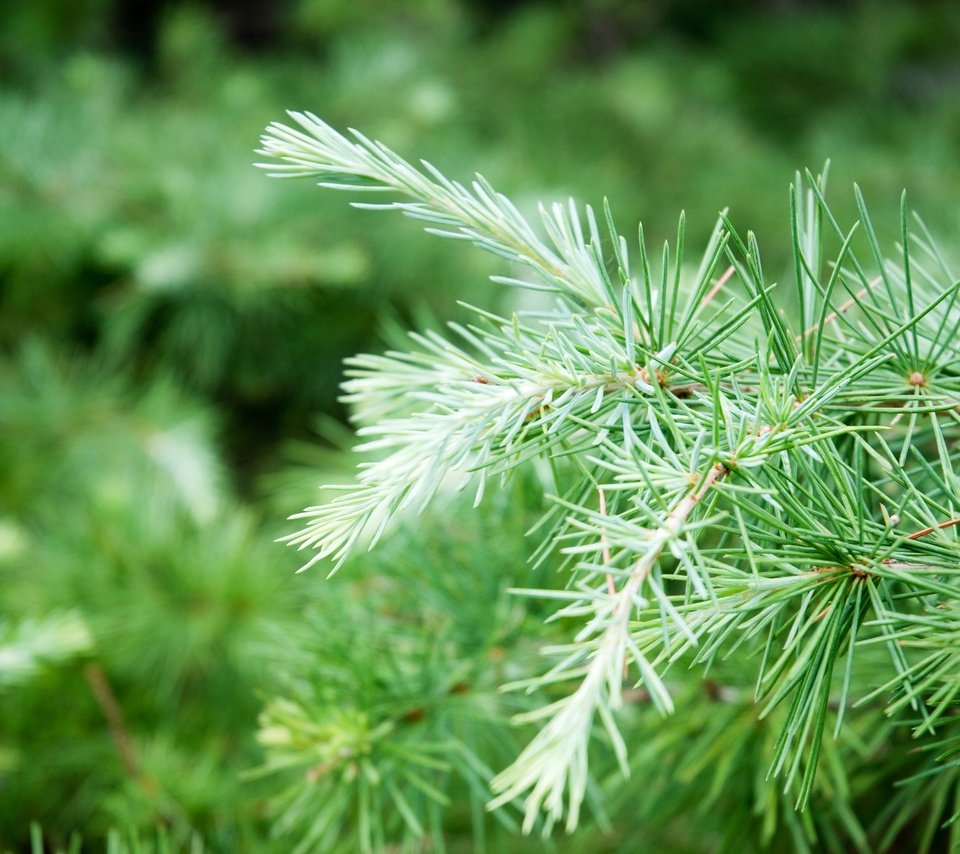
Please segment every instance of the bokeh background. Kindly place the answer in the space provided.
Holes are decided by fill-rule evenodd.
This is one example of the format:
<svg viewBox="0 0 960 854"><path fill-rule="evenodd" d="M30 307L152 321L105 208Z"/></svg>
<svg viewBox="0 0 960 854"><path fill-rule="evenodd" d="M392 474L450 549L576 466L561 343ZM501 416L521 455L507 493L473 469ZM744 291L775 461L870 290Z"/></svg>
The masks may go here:
<svg viewBox="0 0 960 854"><path fill-rule="evenodd" d="M796 170L831 163L832 200L841 219L853 214L852 181L860 181L879 230L894 233L904 186L933 232L955 247L960 218L960 6L952 2L732 2L596 0L560 3L469 0L243 0L235 3L98 0L30 0L0 8L0 850L62 850L82 837L89 848L160 845L213 850L289 851L305 832L296 816L281 828L283 782L264 768L257 717L273 700L314 684L312 719L415 714L419 696L451 696L449 673L469 670L493 692L528 617L503 598L504 587L524 574L524 523L538 502L521 483L479 514L457 506L408 528L328 583L320 570L297 577L298 556L273 541L294 528L284 517L315 499L315 486L349 470L347 414L337 399L343 357L401 341L404 329L433 327L462 314L456 300L507 310L514 297L485 280L496 264L481 255L428 237L402 218L350 210L343 195L269 178L252 166L260 130L287 108L312 110L337 127L357 127L409 157L426 157L454 178L480 172L530 212L540 199L610 200L622 230L641 220L653 243L671 235L685 208L688 246L704 240L720 207L758 234L770 279L782 277L789 249L787 188ZM495 824L476 830L481 785L454 792L436 827L454 850L507 846ZM605 831L587 829L571 845L594 851L624 843L630 830L614 815ZM425 626L447 638L441 655L393 640L423 635ZM477 748L492 766L509 760L511 735ZM691 824L680 808L665 831L681 851ZM348 801L339 814L348 851L357 808ZM380 645L386 636L400 661L388 673Z"/></svg>

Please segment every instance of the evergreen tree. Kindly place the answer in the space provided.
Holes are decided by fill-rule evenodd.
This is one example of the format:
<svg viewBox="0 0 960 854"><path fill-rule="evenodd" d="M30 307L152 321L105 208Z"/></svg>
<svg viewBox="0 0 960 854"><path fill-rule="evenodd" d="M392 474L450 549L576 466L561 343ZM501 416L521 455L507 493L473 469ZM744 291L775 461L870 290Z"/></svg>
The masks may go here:
<svg viewBox="0 0 960 854"><path fill-rule="evenodd" d="M440 496L469 486L477 504L488 500L489 483L533 482L546 498L530 550L535 573L510 593L529 603L522 621L510 624L511 608L485 610L494 627L470 638L481 594L444 600L439 592L485 582L451 554L444 566L430 566L423 602L371 621L340 638L349 669L307 654L297 696L270 704L261 735L273 768L300 767L282 823L301 827L301 851L352 843L370 851L402 837L410 848L442 844L441 804L457 805L448 775L457 774L475 798L490 783L485 806L509 823L518 810L523 832L578 828L584 803L630 841L666 834L676 848L755 847L788 839L797 849L866 850L956 842L958 647L957 573L960 279L903 198L898 239L886 254L857 188L858 222L842 226L825 201L826 175L798 175L789 195L793 285L776 287L763 269L757 240L722 213L704 250L688 262L682 213L675 243L655 254L618 233L610 212L559 204L541 208L539 229L480 176L465 187L426 163L416 167L356 131L345 137L311 114L290 113L298 128L273 123L262 141L273 175L314 177L323 188L392 193L391 200L356 206L399 211L426 224L431 233L472 243L508 262L495 282L535 292L511 317L476 309L474 323L411 336L409 349L350 359L345 400L354 408L365 455L355 480L299 515L304 528L287 540L334 570ZM500 713L518 704L532 735L508 763L501 763ZM508 532L494 529L477 546L493 559L505 548ZM459 688L493 681L509 692L501 702ZM439 633L421 609L438 601L451 624ZM696 829L677 821L700 808L709 812ZM536 673L525 653L533 645L547 658ZM359 607L382 614L374 588Z"/></svg>

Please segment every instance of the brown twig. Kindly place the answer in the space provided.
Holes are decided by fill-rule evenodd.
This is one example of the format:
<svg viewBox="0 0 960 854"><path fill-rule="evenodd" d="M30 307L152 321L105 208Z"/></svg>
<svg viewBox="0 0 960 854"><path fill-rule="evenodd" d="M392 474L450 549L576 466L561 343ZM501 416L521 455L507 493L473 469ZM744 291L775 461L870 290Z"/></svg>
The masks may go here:
<svg viewBox="0 0 960 854"><path fill-rule="evenodd" d="M730 265L702 300L699 307L702 309L711 302L731 277L734 272L734 267Z"/></svg>
<svg viewBox="0 0 960 854"><path fill-rule="evenodd" d="M132 777L142 781L142 774L129 731L126 725L122 710L111 687L105 671L99 663L91 662L84 669L84 676L108 724L110 732L126 772Z"/></svg>
<svg viewBox="0 0 960 854"><path fill-rule="evenodd" d="M882 281L882 277L878 276L856 294L856 296L852 297L842 304L835 310L826 316L822 323L815 324L796 337L797 342L807 337L815 332L820 328L832 322L852 307L872 289Z"/></svg>
<svg viewBox="0 0 960 854"><path fill-rule="evenodd" d="M956 518L941 523L937 525L925 528L914 532L906 537L907 540L915 540L932 533L937 530L941 530L947 528L960 524L960 518Z"/></svg>

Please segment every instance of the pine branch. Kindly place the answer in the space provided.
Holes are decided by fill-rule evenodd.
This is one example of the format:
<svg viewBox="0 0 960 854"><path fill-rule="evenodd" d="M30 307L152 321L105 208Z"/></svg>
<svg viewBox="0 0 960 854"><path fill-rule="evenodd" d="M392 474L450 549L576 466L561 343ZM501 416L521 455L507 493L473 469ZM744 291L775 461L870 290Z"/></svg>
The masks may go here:
<svg viewBox="0 0 960 854"><path fill-rule="evenodd" d="M584 305L604 305L607 301L604 274L598 266L596 257L585 240L578 213L572 202L566 207L555 203L549 210L541 207L541 218L550 240L541 239L513 204L478 175L469 188L446 178L425 160L422 173L380 143L369 140L357 131L351 131L352 139L344 137L313 114L290 111L289 115L305 132L272 122L261 141L260 154L283 162L261 164L277 177L316 177L321 187L355 191L392 191L416 201L375 204L354 203L358 207L398 210L411 217L429 223L428 232L442 236L467 240L484 249L527 268L540 277L543 287L578 298ZM589 233L595 244L599 242L597 222L588 207ZM535 283L521 282L525 287L537 287Z"/></svg>
<svg viewBox="0 0 960 854"><path fill-rule="evenodd" d="M581 683L576 692L548 709L555 713L513 765L495 778L492 784L497 796L488 807L494 809L527 793L524 829L528 833L543 808L552 822L564 814L563 796L567 792L567 828L572 831L576 826L588 779L587 750L594 713L599 709L622 764L626 762L624 743L608 710L615 711L621 707L623 672L629 657L647 677L646 687L657 704L667 711L672 711L672 704L664 686L631 639L628 631L630 618L637 604L641 587L650 575L665 549L684 532L688 519L710 490L730 473L722 462L712 466L697 486L674 505L659 527L650 534L646 552L632 567L622 587L611 596L604 613L594 618L607 620ZM525 721L542 717L545 709L534 715L523 716Z"/></svg>
<svg viewBox="0 0 960 854"><path fill-rule="evenodd" d="M493 809L524 797L526 832L544 815L544 831L565 816L568 831L576 826L589 783L588 746L598 721L624 771L630 760L616 721L628 675L664 715L674 708L663 674L681 658L709 667L739 649L754 655L760 716L780 721L770 767L802 811L812 796L831 717L838 737L852 696L871 703L881 692L897 695L888 712L919 714L917 735L929 729L956 695L950 655L935 646L925 660L912 653L951 631L926 609L957 599L958 436L960 285L929 235L911 235L904 201L897 253L886 258L858 189L859 222L844 230L825 203L826 179L808 174L791 189L791 233L796 291L791 310L766 278L754 234L740 235L724 211L695 269L683 265L685 218L681 216L674 254L666 247L659 270L651 263L641 229L636 270L606 205L603 235L590 208L554 208L543 217L543 239L512 205L480 179L468 190L425 163L423 172L356 132L345 138L310 114L290 114L306 132L271 124L261 151L282 162L277 174L319 176L322 187L392 191L414 200L378 204L433 223L441 235L467 239L535 273L539 282L497 277L499 281L551 290L550 302L506 319L478 311L476 325L452 328L455 343L438 335L412 336L418 351L352 359L345 398L355 409L366 453L383 456L361 465L357 485L332 501L303 512L308 526L289 540L340 565L362 539L377 540L400 510L422 507L444 489L450 474L476 484L479 503L486 479L538 458L548 461L553 504L540 529L548 540L535 559L559 552L570 579L565 589L516 590L557 605L554 619L575 629L572 641L546 648L557 663L543 675L508 687L553 692L572 682L571 692L521 719L543 726L514 763L494 779ZM861 649L880 644L889 654L881 691L852 693Z"/></svg>
<svg viewBox="0 0 960 854"><path fill-rule="evenodd" d="M88 653L92 649L93 643L88 626L76 613L52 614L43 619L25 619L18 623L11 623L6 620L0 621L0 688L17 685L28 680L46 667L70 660Z"/></svg>

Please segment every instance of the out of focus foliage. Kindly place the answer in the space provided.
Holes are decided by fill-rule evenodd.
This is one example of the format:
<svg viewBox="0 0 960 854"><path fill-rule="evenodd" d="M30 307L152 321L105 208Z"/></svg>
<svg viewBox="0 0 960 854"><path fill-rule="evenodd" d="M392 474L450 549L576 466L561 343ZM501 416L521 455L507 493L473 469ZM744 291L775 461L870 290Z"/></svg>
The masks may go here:
<svg viewBox="0 0 960 854"><path fill-rule="evenodd" d="M534 502L521 482L481 517L463 503L450 522L426 517L345 577L294 576L298 558L272 542L318 481L340 470L337 388L345 355L381 348L398 324L426 326L456 313L455 300L508 309L511 295L488 284L489 260L420 236L411 224L385 217L372 229L334 195L269 180L250 166L260 130L284 107L312 109L340 127L355 126L465 178L476 168L523 203L572 195L595 203L605 190L621 223L643 219L650 237L666 237L679 207L688 210L688 242L703 240L721 203L758 231L786 216L783 186L795 168L832 158L834 181L857 177L868 197L893 199L907 185L935 232L957 232L960 177L960 17L953 3L634 3L598 0L581 4L311 0L179 4L38 0L0 10L0 732L0 850L28 850L34 821L48 850L67 850L75 833L108 850L317 850L406 845L500 850L515 816L483 814L489 763L511 755L517 699L498 696L496 686L524 676L533 622L505 591L525 578L523 532ZM749 776L748 748L732 743L710 763L694 760L687 747L746 709L731 702L660 730L654 713L638 701L632 739L661 778L613 783L614 798L592 795L597 823L570 842L571 850L636 849L639 838L687 851L715 851L721 838L738 850L810 838L792 822L817 823L821 841L845 851L850 817L831 814L828 774L816 819L788 816L772 786ZM884 845L941 842L939 822L954 809L957 776L919 799L914 823L886 827L872 787L905 769L884 769L883 743L899 734L864 732L836 750L878 755L874 777L850 781ZM708 798L669 797L672 785L702 780ZM897 212L895 204L875 206L877 229L892 228ZM786 239L765 260L786 267ZM933 756L911 758L918 774Z"/></svg>

